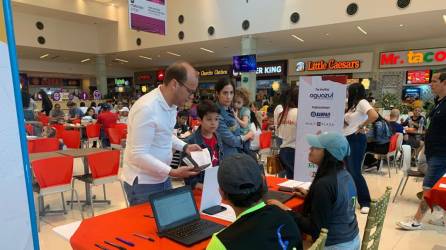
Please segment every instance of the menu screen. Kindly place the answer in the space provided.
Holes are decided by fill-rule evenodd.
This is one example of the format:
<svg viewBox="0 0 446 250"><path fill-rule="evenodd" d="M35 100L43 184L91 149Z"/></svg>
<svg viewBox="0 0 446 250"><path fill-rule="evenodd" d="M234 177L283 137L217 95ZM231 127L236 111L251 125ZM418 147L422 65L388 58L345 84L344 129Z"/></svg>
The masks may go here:
<svg viewBox="0 0 446 250"><path fill-rule="evenodd" d="M416 71L407 71L407 84L428 84L430 81L431 71L429 70L418 70Z"/></svg>

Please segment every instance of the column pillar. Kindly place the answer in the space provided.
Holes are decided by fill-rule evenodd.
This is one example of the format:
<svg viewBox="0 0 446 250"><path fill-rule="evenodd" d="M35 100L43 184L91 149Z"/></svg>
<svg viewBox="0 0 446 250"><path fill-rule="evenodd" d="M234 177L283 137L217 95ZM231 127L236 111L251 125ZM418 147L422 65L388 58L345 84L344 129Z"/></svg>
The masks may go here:
<svg viewBox="0 0 446 250"><path fill-rule="evenodd" d="M96 83L97 89L101 92L102 96L108 95L107 94L107 82L106 67L106 63L105 56L103 55L98 55L96 58Z"/></svg>
<svg viewBox="0 0 446 250"><path fill-rule="evenodd" d="M250 96L250 100L251 102L255 101L256 91L256 72L248 72L244 73L241 73L241 86L242 86L248 89L251 94ZM243 36L241 40L241 55L257 54L256 53L256 42L255 38L252 37L252 35L246 35L248 36Z"/></svg>

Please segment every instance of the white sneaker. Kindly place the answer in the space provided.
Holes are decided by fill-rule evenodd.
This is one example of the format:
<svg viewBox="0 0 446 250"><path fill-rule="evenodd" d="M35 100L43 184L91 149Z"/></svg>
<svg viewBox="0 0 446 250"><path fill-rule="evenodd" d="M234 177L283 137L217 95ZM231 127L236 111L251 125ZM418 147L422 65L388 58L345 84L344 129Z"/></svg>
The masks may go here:
<svg viewBox="0 0 446 250"><path fill-rule="evenodd" d="M417 230L421 230L422 228L422 223L420 223L414 220L414 219L410 219L406 221L401 221L397 223L397 227L398 226L402 229L412 231Z"/></svg>
<svg viewBox="0 0 446 250"><path fill-rule="evenodd" d="M363 207L360 209L360 213L363 214L368 214L370 209L369 207Z"/></svg>

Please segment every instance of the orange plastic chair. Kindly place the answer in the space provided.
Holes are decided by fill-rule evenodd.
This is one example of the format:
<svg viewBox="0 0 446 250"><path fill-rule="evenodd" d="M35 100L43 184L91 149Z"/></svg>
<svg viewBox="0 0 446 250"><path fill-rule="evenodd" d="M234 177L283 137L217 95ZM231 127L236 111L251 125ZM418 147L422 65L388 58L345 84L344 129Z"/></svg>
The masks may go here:
<svg viewBox="0 0 446 250"><path fill-rule="evenodd" d="M34 153L34 142L32 141L27 141L28 148L28 152L29 154Z"/></svg>
<svg viewBox="0 0 446 250"><path fill-rule="evenodd" d="M111 146L111 148L116 149L122 149L121 141L123 138L122 132L119 129L115 128L108 128L108 135Z"/></svg>
<svg viewBox="0 0 446 250"><path fill-rule="evenodd" d="M80 124L81 123L81 119L74 119L73 121L72 119L72 124Z"/></svg>
<svg viewBox="0 0 446 250"><path fill-rule="evenodd" d="M79 180L91 184L89 187L91 190L91 185L95 186L98 185L102 185L104 198L103 200L96 200L96 202L110 203L107 199L106 195L105 184L112 183L118 181L121 183L121 187L125 198L126 199L126 197L122 183L118 177L118 173L120 164L120 151L112 150L88 155L87 158L88 163L91 173L89 174L78 176L74 176L73 183L72 185L74 186L74 180ZM93 217L94 213L92 196L90 196L91 210ZM127 199L126 203L127 207L128 205Z"/></svg>
<svg viewBox="0 0 446 250"><path fill-rule="evenodd" d="M50 117L45 115L39 115L38 117L38 121L40 121L41 122L43 126L47 126L49 123Z"/></svg>
<svg viewBox="0 0 446 250"><path fill-rule="evenodd" d="M55 157L33 161L32 168L36 182L33 187L33 191L38 194L37 204L36 208L39 230L40 232L40 212L38 208L40 207L40 201L43 200L43 196L57 193L61 193L63 208L60 212L62 212L66 213L66 210L63 192L70 191L74 192L78 198L76 190L72 189L72 185L73 161L73 157L67 156L61 156L59 157ZM79 209L80 207L81 217L83 218L82 209L78 200ZM58 212L60 211L50 211L53 212Z"/></svg>
<svg viewBox="0 0 446 250"><path fill-rule="evenodd" d="M32 140L33 147L32 151L34 152L32 153L40 153L45 152L58 151L59 149L60 143L58 139L56 138L40 138L38 139Z"/></svg>
<svg viewBox="0 0 446 250"><path fill-rule="evenodd" d="M56 138L60 139L61 138L62 138L63 131L65 131L65 129L64 125L60 124L54 124L50 126L56 130Z"/></svg>
<svg viewBox="0 0 446 250"><path fill-rule="evenodd" d="M262 131L261 135L260 133L259 141L260 145L259 148L262 149L270 148L271 147L272 137L272 131Z"/></svg>
<svg viewBox="0 0 446 250"><path fill-rule="evenodd" d="M30 124L25 124L26 133L29 135L34 135L34 129L32 125Z"/></svg>
<svg viewBox="0 0 446 250"><path fill-rule="evenodd" d="M76 149L80 148L81 144L81 136L80 131L72 130L65 130L64 132L63 130L62 137L63 143L65 144L67 148L71 148Z"/></svg>
<svg viewBox="0 0 446 250"><path fill-rule="evenodd" d="M127 135L127 124L117 123L118 124L114 124L113 127L114 128L118 129L122 135L122 138L125 139Z"/></svg>
<svg viewBox="0 0 446 250"><path fill-rule="evenodd" d="M96 123L97 124L90 124L86 126L87 143L87 147L89 147L90 143L91 143L95 141L98 145L100 142L99 137L100 139L100 133L101 125Z"/></svg>

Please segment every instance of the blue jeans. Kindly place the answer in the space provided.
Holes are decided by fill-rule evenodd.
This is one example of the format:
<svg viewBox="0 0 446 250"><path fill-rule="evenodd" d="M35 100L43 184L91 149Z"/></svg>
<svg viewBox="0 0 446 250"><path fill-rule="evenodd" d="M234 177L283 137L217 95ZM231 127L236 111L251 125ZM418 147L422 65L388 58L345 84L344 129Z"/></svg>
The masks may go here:
<svg viewBox="0 0 446 250"><path fill-rule="evenodd" d="M101 143L103 148L107 148L111 146L109 139L103 128L101 128L100 133Z"/></svg>
<svg viewBox="0 0 446 250"><path fill-rule="evenodd" d="M169 177L165 182L156 184L138 184L138 178L135 178L133 185L130 185L126 182L124 182L124 188L130 206L132 206L144 203L149 202L149 196L152 194L160 192L171 189L172 187L171 182Z"/></svg>
<svg viewBox="0 0 446 250"><path fill-rule="evenodd" d="M428 165L426 173L423 182L423 187L431 189L446 172L446 156L426 156L427 164Z"/></svg>
<svg viewBox="0 0 446 250"><path fill-rule="evenodd" d="M279 154L279 158L282 165L285 170L287 179L293 179L294 177L294 170L295 154L295 150L296 149L292 148L284 147L286 148L281 148Z"/></svg>
<svg viewBox="0 0 446 250"><path fill-rule="evenodd" d="M365 154L367 142L366 134L358 133L357 134L353 134L346 137L349 143L350 147L350 154L347 158L347 169L352 176L355 183L358 195L358 202L361 208L370 206L371 199L368 187L366 182L361 172L362 166L362 162Z"/></svg>
<svg viewBox="0 0 446 250"><path fill-rule="evenodd" d="M352 240L348 242L341 243L334 245L329 246L325 246L324 250L359 250L360 248L361 243L360 241L359 232L356 237Z"/></svg>

